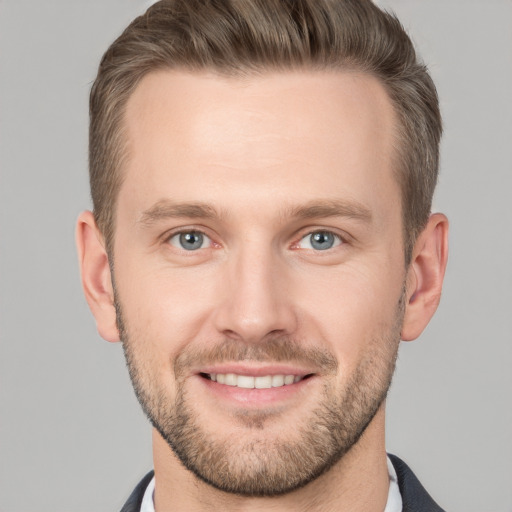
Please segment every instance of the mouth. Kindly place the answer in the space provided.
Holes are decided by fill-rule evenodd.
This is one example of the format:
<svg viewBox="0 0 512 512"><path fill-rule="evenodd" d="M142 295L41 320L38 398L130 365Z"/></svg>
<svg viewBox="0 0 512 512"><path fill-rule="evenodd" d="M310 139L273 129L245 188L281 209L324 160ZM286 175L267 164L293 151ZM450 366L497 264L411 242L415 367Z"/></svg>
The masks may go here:
<svg viewBox="0 0 512 512"><path fill-rule="evenodd" d="M313 376L313 374L300 375L288 374L263 375L259 376L245 374L227 373L199 373L202 378L224 385L245 389L263 389L278 388L291 385L296 384Z"/></svg>
<svg viewBox="0 0 512 512"><path fill-rule="evenodd" d="M320 375L311 369L288 364L263 365L235 362L237 363L221 363L208 367L198 368L195 373L196 379L192 380L202 385L200 393L215 400L216 405L222 409L224 406L238 408L258 410L263 407L278 407L295 404L302 404L307 395L306 388L312 393Z"/></svg>

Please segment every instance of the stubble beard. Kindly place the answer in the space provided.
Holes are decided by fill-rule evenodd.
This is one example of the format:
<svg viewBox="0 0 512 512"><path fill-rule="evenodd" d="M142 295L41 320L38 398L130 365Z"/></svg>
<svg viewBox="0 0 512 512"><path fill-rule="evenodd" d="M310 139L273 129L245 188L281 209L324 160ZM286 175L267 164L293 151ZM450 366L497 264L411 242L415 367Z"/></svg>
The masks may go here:
<svg viewBox="0 0 512 512"><path fill-rule="evenodd" d="M282 495L307 485L331 468L356 444L385 400L394 373L404 312L404 293L398 304L396 314L391 326L387 326L379 339L374 339L367 348L365 355L347 383L337 392L331 384L324 384L321 399L301 425L284 427L282 437L270 439L264 435L265 422L272 419L272 413L264 411L235 418L248 434L245 438L229 436L222 437L210 433L199 421L193 406L194 400L187 392L184 379L181 375L191 354L175 361L176 395L173 399L157 380L148 364L141 361L137 349L143 340L133 339L127 331L120 304L116 299L117 320L129 373L138 400L151 423L171 448L184 466L201 480L222 491L239 495L257 497ZM334 371L338 367L335 357L323 351L305 351L300 344L287 338L275 339L254 348L226 339L215 352L203 353L205 360L217 355L211 362L241 360L266 361L273 360L306 360ZM288 435L285 428L294 428L294 435Z"/></svg>

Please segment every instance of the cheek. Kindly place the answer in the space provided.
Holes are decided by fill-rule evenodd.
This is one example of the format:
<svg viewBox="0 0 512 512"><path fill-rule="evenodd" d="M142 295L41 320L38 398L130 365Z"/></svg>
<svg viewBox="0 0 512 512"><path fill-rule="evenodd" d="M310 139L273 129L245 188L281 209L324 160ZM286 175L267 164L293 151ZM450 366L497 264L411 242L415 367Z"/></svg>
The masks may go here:
<svg viewBox="0 0 512 512"><path fill-rule="evenodd" d="M136 334L154 351L166 354L167 359L200 335L215 295L215 284L212 277L191 269L171 269L155 265L142 264L134 261L116 263L116 287L123 310L129 332Z"/></svg>
<svg viewBox="0 0 512 512"><path fill-rule="evenodd" d="M304 321L305 328L310 330L307 336L320 336L330 347L336 356L342 368L354 367L375 343L385 343L387 337L394 334L399 302L403 286L403 272L398 268L394 270L386 265L367 266L348 266L331 271L324 279L310 280L301 293L300 314Z"/></svg>

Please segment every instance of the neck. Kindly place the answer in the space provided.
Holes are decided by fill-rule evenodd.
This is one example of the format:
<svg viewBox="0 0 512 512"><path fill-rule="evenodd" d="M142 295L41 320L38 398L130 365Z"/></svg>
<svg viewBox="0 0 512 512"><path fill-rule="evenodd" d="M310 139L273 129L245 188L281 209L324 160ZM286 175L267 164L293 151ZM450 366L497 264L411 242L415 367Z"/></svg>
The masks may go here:
<svg viewBox="0 0 512 512"><path fill-rule="evenodd" d="M220 491L201 481L181 464L163 438L154 429L153 434L153 447L155 474L155 512L179 512L192 510L202 512L222 510L226 512L288 511L357 512L382 512L386 504L389 487L389 480L384 442L384 406L382 406L360 439L343 458L325 473L304 487L281 496L256 498L239 496Z"/></svg>

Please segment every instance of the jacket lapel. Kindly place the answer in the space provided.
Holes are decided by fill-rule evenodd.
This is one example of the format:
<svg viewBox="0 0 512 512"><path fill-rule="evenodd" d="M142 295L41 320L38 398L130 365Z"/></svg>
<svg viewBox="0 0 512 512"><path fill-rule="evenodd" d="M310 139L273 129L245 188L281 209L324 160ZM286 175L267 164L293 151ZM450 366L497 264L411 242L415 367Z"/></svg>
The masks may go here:
<svg viewBox="0 0 512 512"><path fill-rule="evenodd" d="M418 480L410 468L400 459L394 455L388 454L392 462L397 474L398 483L402 499L403 507L402 512L445 512L434 501Z"/></svg>
<svg viewBox="0 0 512 512"><path fill-rule="evenodd" d="M151 471L142 479L132 493L123 507L120 512L140 512L141 503L146 489L154 475L154 471Z"/></svg>

